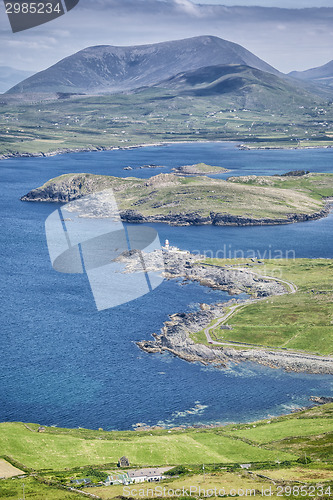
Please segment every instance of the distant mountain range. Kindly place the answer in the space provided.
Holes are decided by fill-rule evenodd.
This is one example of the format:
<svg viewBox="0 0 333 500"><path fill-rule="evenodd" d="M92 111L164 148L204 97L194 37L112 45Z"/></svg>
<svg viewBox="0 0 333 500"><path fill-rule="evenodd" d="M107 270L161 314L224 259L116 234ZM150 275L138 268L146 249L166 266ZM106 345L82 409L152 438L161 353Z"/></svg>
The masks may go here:
<svg viewBox="0 0 333 500"><path fill-rule="evenodd" d="M289 73L289 76L304 81L310 81L321 85L325 85L333 87L333 60L324 65L301 72L295 71Z"/></svg>
<svg viewBox="0 0 333 500"><path fill-rule="evenodd" d="M182 72L199 69L208 65L229 65L233 64L249 66L271 74L280 75L277 70L241 46L237 44L212 36L200 36L187 39L140 46L125 47L103 46L90 47L83 50L62 60L49 68L34 75L24 80L10 89L9 93L53 93L57 92L78 93L112 93L155 85Z"/></svg>
<svg viewBox="0 0 333 500"><path fill-rule="evenodd" d="M259 110L276 110L292 106L315 106L319 99L327 99L332 97L331 87L322 85L322 81L318 80L333 74L333 62L321 68L299 73L283 74L241 46L214 36L201 36L192 38L148 45L126 47L104 46L89 47L60 61L47 69L29 77L13 87L5 94L8 100L26 99L53 98L62 98L77 94L93 95L98 94L103 95L123 92L140 93L148 102L151 95L147 90L154 88L165 89L167 95L182 95L204 97L224 96L223 101L235 106Z"/></svg>
<svg viewBox="0 0 333 500"><path fill-rule="evenodd" d="M12 87L28 77L34 73L29 71L18 70L14 68L6 66L0 66L0 93L4 93Z"/></svg>

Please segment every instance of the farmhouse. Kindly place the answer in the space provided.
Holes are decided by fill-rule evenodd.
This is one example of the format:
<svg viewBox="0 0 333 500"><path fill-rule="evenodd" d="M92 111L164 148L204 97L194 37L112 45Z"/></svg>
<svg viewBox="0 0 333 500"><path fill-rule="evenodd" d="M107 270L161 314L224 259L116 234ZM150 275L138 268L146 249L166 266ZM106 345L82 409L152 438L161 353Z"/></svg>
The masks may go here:
<svg viewBox="0 0 333 500"><path fill-rule="evenodd" d="M152 468L140 469L130 470L128 473L130 479L132 483L152 482L156 482L160 481L165 478L164 473L171 468L169 467L165 468Z"/></svg>
<svg viewBox="0 0 333 500"><path fill-rule="evenodd" d="M135 469L127 471L112 472L103 483L105 486L118 485L122 484L125 485L136 483L151 482L158 482L166 478L165 473L173 467L163 467L161 468L153 468Z"/></svg>

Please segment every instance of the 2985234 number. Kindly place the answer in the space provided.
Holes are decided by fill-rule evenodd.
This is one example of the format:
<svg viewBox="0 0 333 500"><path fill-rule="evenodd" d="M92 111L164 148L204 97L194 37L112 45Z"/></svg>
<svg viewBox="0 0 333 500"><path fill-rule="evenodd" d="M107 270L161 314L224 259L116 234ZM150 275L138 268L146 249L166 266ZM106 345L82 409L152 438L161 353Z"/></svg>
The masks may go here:
<svg viewBox="0 0 333 500"><path fill-rule="evenodd" d="M292 486L278 486L275 494L279 497L290 497L288 496L297 497L313 497L330 496L333 492L330 486L326 487L317 485L305 486L306 485L301 486L296 485Z"/></svg>
<svg viewBox="0 0 333 500"><path fill-rule="evenodd" d="M47 14L58 13L58 14L62 13L61 3L52 4L51 2L41 3L43 2L25 2L21 3L15 2L6 2L5 5L7 14Z"/></svg>

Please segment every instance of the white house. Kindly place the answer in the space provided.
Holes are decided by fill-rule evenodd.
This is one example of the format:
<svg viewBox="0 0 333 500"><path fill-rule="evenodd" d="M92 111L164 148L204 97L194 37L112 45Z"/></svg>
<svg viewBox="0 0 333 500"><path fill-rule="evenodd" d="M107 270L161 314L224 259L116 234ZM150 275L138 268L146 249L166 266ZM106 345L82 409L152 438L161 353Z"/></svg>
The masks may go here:
<svg viewBox="0 0 333 500"><path fill-rule="evenodd" d="M160 481L165 478L164 473L168 470L170 470L170 467L165 467L163 468L150 468L131 470L128 471L128 475L130 479L133 483L152 482L156 482Z"/></svg>

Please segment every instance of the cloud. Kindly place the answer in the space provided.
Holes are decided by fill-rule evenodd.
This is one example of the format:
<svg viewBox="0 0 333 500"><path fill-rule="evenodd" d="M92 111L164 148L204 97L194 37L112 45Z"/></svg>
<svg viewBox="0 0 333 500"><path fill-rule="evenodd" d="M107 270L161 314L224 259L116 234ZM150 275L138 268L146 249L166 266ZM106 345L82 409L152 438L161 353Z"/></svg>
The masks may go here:
<svg viewBox="0 0 333 500"><path fill-rule="evenodd" d="M201 15L200 8L189 0L174 0L173 2L177 8L181 11L186 13L187 14L195 16L199 16Z"/></svg>
<svg viewBox="0 0 333 500"><path fill-rule="evenodd" d="M0 5L0 34L1 46L0 65L14 66L26 70L40 70L75 52L92 45L130 45L145 44L208 34L218 36L242 45L281 71L301 70L320 65L332 60L333 32L333 8L320 9L314 8L305 10L255 7L228 7L220 5L200 5L190 0L93 0L81 0L77 7L64 16L42 26L16 34L12 33L1 2Z"/></svg>

